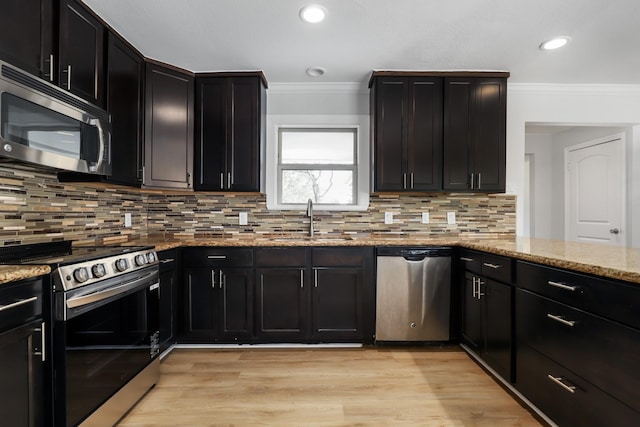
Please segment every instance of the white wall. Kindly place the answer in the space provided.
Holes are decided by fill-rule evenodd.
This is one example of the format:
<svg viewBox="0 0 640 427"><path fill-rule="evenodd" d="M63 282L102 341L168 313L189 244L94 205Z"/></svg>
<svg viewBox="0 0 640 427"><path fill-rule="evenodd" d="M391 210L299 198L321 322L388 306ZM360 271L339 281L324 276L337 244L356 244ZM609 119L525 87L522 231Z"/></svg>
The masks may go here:
<svg viewBox="0 0 640 427"><path fill-rule="evenodd" d="M518 195L517 208L517 234L522 236L524 228L523 215L523 201L525 138L525 123L580 125L627 127L640 124L640 86L604 85L561 85L511 84L508 90L507 123L507 193ZM630 144L628 160L630 171L629 201L630 235L629 244L635 247L640 247L640 162L640 125L629 129L628 139L634 143Z"/></svg>
<svg viewBox="0 0 640 427"><path fill-rule="evenodd" d="M552 238L551 227L551 220L552 212L551 203L553 187L552 166L551 149L553 139L551 135L527 135L526 138L525 154L532 154L531 175L531 203L532 201L531 220L533 233L532 237L548 238ZM526 234L523 229L522 235Z"/></svg>

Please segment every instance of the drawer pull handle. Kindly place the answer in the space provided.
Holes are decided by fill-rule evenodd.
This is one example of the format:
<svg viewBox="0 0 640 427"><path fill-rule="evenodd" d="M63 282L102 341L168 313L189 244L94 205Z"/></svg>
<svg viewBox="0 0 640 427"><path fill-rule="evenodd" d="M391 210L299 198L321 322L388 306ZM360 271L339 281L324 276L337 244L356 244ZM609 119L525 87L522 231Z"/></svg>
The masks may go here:
<svg viewBox="0 0 640 427"><path fill-rule="evenodd" d="M228 258L224 255L210 255L206 257L209 259L224 259Z"/></svg>
<svg viewBox="0 0 640 427"><path fill-rule="evenodd" d="M473 262L474 260L474 259L466 257L460 257L460 260L467 262Z"/></svg>
<svg viewBox="0 0 640 427"><path fill-rule="evenodd" d="M166 259L160 260L160 263L165 264L170 263L175 261L175 259L173 258L170 258Z"/></svg>
<svg viewBox="0 0 640 427"><path fill-rule="evenodd" d="M577 287L575 286L566 285L566 284L558 282L552 281L548 281L547 284L551 286L558 287L558 288L570 291L576 291Z"/></svg>
<svg viewBox="0 0 640 427"><path fill-rule="evenodd" d="M498 269L502 267L501 265L489 263L483 263L484 266L489 267L494 269Z"/></svg>
<svg viewBox="0 0 640 427"><path fill-rule="evenodd" d="M576 387L567 385L563 382L563 378L561 377L555 377L549 374L548 377L551 380L555 383L560 386L567 391L573 394L575 394Z"/></svg>
<svg viewBox="0 0 640 427"><path fill-rule="evenodd" d="M563 324L567 326L574 327L576 322L574 321L565 320L565 319L560 316L551 314L547 314L547 317L558 322Z"/></svg>
<svg viewBox="0 0 640 427"><path fill-rule="evenodd" d="M8 310L33 302L34 302L39 298L36 296L30 298L21 300L7 305L1 306L0 307L0 312Z"/></svg>

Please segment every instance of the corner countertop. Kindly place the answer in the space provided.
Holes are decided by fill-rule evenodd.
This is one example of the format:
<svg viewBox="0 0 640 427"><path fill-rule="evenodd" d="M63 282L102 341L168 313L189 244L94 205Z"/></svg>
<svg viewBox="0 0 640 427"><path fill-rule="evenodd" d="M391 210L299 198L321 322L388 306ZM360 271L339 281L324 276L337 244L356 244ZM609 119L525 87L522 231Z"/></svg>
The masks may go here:
<svg viewBox="0 0 640 427"><path fill-rule="evenodd" d="M633 283L640 284L640 249L615 247L592 244L543 239L519 238L474 239L461 237L437 238L398 236L391 237L383 235L327 237L318 236L313 238L292 235L288 236L266 237L258 235L250 238L244 237L240 238L226 237L167 239L160 237L127 242L126 245L155 246L156 250L160 251L183 247L262 247L295 246L413 246L432 245L455 246L487 252L546 265ZM49 273L49 266L0 266L0 284Z"/></svg>

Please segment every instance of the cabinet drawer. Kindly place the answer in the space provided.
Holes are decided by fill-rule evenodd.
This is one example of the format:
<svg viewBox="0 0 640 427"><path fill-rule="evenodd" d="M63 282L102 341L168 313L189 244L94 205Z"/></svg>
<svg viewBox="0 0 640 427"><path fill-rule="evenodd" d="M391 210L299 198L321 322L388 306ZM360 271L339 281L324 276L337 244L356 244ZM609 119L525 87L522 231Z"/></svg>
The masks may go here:
<svg viewBox="0 0 640 427"><path fill-rule="evenodd" d="M186 248L183 253L183 262L185 267L249 267L253 266L253 249L249 248Z"/></svg>
<svg viewBox="0 0 640 427"><path fill-rule="evenodd" d="M312 264L314 267L353 266L360 266L364 263L365 255L364 248L336 247L325 247L321 248L312 248Z"/></svg>
<svg viewBox="0 0 640 427"><path fill-rule="evenodd" d="M614 281L590 276L522 261L518 261L516 265L517 283L519 287L528 289L547 297L628 325L640 330L640 318L637 311L637 303L640 299L640 285Z"/></svg>
<svg viewBox="0 0 640 427"><path fill-rule="evenodd" d="M461 268L465 270L480 274L482 271L482 253L474 251L465 249L460 249L459 254L459 259Z"/></svg>
<svg viewBox="0 0 640 427"><path fill-rule="evenodd" d="M482 256L482 261L481 272L483 276L507 283L512 283L512 259L498 255L483 253Z"/></svg>
<svg viewBox="0 0 640 427"><path fill-rule="evenodd" d="M305 247L279 247L275 248L256 248L256 266L265 267L306 267L306 256L307 252Z"/></svg>
<svg viewBox="0 0 640 427"><path fill-rule="evenodd" d="M178 249L170 249L168 250L161 251L157 253L160 264L159 268L161 272L165 272L176 268L176 266L178 259Z"/></svg>
<svg viewBox="0 0 640 427"><path fill-rule="evenodd" d="M529 346L544 354L640 412L640 372L637 368L638 356L640 352L640 331L610 321L536 295L525 290L518 289L516 294L517 332L518 342Z"/></svg>
<svg viewBox="0 0 640 427"><path fill-rule="evenodd" d="M636 426L640 418L640 414L570 371L529 347L524 345L518 348L516 367L517 365L516 387L522 394L560 426Z"/></svg>
<svg viewBox="0 0 640 427"><path fill-rule="evenodd" d="M35 319L41 317L42 313L43 283L42 279L32 279L6 284L0 286L0 332L8 330Z"/></svg>

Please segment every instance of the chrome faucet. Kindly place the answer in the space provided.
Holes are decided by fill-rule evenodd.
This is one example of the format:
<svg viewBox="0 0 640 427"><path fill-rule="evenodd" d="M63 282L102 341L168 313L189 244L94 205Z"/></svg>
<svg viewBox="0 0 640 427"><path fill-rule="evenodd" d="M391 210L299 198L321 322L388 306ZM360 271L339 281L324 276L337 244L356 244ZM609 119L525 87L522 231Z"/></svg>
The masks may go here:
<svg viewBox="0 0 640 427"><path fill-rule="evenodd" d="M307 206L307 215L310 219L309 236L313 238L314 233L313 216L313 203L312 199L308 199Z"/></svg>

